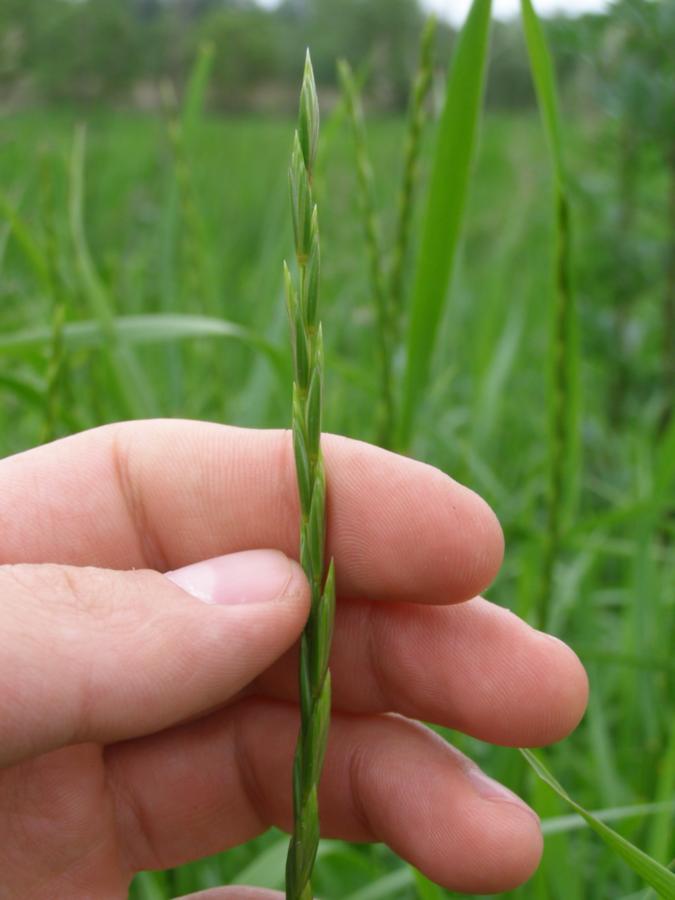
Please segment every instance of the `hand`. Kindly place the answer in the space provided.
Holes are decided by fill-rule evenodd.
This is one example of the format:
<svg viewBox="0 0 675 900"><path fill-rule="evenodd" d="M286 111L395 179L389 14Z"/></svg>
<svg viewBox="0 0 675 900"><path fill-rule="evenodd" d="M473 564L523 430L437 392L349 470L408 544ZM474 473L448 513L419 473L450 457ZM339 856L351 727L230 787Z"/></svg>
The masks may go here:
<svg viewBox="0 0 675 900"><path fill-rule="evenodd" d="M295 645L308 612L308 587L297 562L298 507L289 434L178 421L109 425L0 462L0 812L0 896L20 900L110 900L125 897L134 871L173 866L240 844L274 825L291 828L291 763L297 731ZM355 841L384 841L434 880L456 890L492 893L510 889L533 873L542 852L536 814L413 718L438 723L498 744L531 746L559 740L577 724L586 705L587 681L578 659L565 645L532 629L508 611L474 596L492 580L502 560L502 533L492 512L476 495L431 467L345 438L324 438L329 494L328 553L335 556L339 594L333 656L334 712L320 798L323 835ZM260 900L278 895L230 887L200 897Z"/></svg>

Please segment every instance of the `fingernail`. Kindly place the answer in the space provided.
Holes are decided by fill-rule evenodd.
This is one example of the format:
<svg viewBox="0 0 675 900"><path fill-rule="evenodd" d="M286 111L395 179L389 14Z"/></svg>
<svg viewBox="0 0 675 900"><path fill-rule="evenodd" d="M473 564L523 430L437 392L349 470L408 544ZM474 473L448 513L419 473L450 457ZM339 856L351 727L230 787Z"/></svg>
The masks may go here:
<svg viewBox="0 0 675 900"><path fill-rule="evenodd" d="M200 562L166 573L166 577L189 594L206 603L229 605L269 603L275 601L283 594L292 574L291 562L283 553L273 550L252 550L227 555Z"/></svg>
<svg viewBox="0 0 675 900"><path fill-rule="evenodd" d="M540 820L536 812L523 801L520 797L504 786L487 775L477 767L473 765L467 768L466 773L476 793L485 799L494 801L511 803L526 811L540 824Z"/></svg>

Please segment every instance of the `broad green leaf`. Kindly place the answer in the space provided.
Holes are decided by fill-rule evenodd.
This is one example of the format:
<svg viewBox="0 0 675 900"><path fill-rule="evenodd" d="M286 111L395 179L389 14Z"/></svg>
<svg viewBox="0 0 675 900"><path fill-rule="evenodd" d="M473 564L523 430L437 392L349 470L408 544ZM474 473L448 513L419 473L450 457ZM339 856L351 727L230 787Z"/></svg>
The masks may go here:
<svg viewBox="0 0 675 900"><path fill-rule="evenodd" d="M490 22L491 0L475 0L459 36L449 69L445 104L439 125L432 165L418 257L415 271L407 339L407 355L398 440L399 447L404 450L409 446L416 413L424 398L428 384L431 360L455 262L467 198L484 85Z"/></svg>
<svg viewBox="0 0 675 900"><path fill-rule="evenodd" d="M621 857L636 873L662 897L668 900L675 900L675 874L628 841L593 814L587 811L574 800L570 796L538 757L531 750L521 749L521 753L536 773L559 797L570 805L617 855Z"/></svg>

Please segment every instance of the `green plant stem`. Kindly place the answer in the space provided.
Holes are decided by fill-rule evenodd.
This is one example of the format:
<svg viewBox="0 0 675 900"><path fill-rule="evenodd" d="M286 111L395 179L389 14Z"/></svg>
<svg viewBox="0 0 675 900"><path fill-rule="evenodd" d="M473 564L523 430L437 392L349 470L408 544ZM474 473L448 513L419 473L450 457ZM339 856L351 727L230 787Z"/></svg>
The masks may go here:
<svg viewBox="0 0 675 900"><path fill-rule="evenodd" d="M335 608L334 570L332 560L324 584L325 506L325 472L320 444L322 415L323 367L322 333L318 313L320 254L317 209L313 202L311 181L318 140L319 110L310 58L307 54L301 95L298 129L295 134L289 175L298 278L295 284L287 266L284 271L287 304L291 334L294 369L292 420L293 441L301 512L300 560L311 588L311 610L301 639L299 676L300 730L293 767L293 805L294 825L286 865L286 900L312 900L311 877L319 842L318 785L325 753L330 715L331 690L328 663Z"/></svg>
<svg viewBox="0 0 675 900"><path fill-rule="evenodd" d="M340 80L354 137L356 164L366 246L368 254L371 285L377 317L377 340L380 374L380 405L376 425L376 441L385 448L393 447L395 436L395 410L392 374L392 360L394 341L394 322L383 262L384 258L380 226L376 208L373 173L367 148L363 111L359 91L351 67L342 59L338 66Z"/></svg>

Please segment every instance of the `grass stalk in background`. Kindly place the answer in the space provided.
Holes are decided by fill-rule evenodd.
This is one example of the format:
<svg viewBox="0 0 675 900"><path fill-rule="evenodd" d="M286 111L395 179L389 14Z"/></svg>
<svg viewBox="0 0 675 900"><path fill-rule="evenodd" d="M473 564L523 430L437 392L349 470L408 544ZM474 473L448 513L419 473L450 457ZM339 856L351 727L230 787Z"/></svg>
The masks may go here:
<svg viewBox="0 0 675 900"><path fill-rule="evenodd" d="M213 44L206 43L201 45L189 78L182 110L169 124L168 132L173 158L174 188L182 215L185 262L186 292L188 296L201 299L211 314L218 311L217 295L211 261L206 250L208 243L205 223L197 200L192 167L189 162L188 147L194 140L194 136L203 112L214 56Z"/></svg>
<svg viewBox="0 0 675 900"><path fill-rule="evenodd" d="M420 245L413 283L410 317L407 335L407 355L397 444L403 452L409 447L418 410L427 392L431 360L456 258L464 215L483 94L490 24L491 0L474 0L467 19L459 35L450 65L445 103L439 125L432 165Z"/></svg>
<svg viewBox="0 0 675 900"><path fill-rule="evenodd" d="M323 395L323 358L322 333L318 313L320 253L317 209L313 201L311 181L319 134L319 109L309 52L306 58L301 94L298 129L295 134L289 175L296 258L299 276L296 284L285 266L285 286L292 342L294 373L292 430L301 513L300 560L311 587L311 608L300 646L299 690L301 722L293 769L293 797L294 829L289 848L286 867L286 897L290 900L312 900L311 876L319 844L318 784L323 763L330 717L331 690L328 663L335 607L334 571L332 561L324 584L325 506L325 473L320 443Z"/></svg>
<svg viewBox="0 0 675 900"><path fill-rule="evenodd" d="M563 161L560 119L553 64L542 27L530 0L521 0L521 11L530 64L554 175L555 233L555 281L551 341L552 372L549 404L550 432L546 537L543 555L541 587L538 599L537 624L543 628L547 626L554 587L556 564L560 555L566 518L570 512L579 465L578 441L579 423L579 403L578 378L579 354L576 311L572 281L570 209L569 205L566 173Z"/></svg>
<svg viewBox="0 0 675 900"><path fill-rule="evenodd" d="M42 205L44 228L44 256L47 267L47 276L49 282L52 320L51 325L51 339L47 367L42 442L46 443L59 436L59 428L63 420L64 397L67 375L67 364L63 334L66 312L66 304L61 282L58 264L58 251L54 202L53 169L46 158L42 167Z"/></svg>
<svg viewBox="0 0 675 900"><path fill-rule="evenodd" d="M431 16L422 32L418 67L410 98L401 184L398 196L392 262L387 265L375 199L373 171L367 146L360 88L362 79L355 78L350 66L344 59L337 64L342 90L342 100L352 128L366 247L369 263L371 287L376 309L378 350L380 358L380 404L376 424L376 442L390 450L396 443L396 399L394 361L401 338L403 322L404 267L408 254L423 128L426 116L426 105L432 82L434 41L436 34L436 18Z"/></svg>
<svg viewBox="0 0 675 900"><path fill-rule="evenodd" d="M410 97L401 184L398 196L393 252L389 275L389 290L393 322L394 343L398 344L403 324L404 284L404 270L409 250L415 193L419 178L419 162L422 135L426 118L426 109L433 78L433 55L438 22L434 16L429 16L421 36L418 68Z"/></svg>
<svg viewBox="0 0 675 900"><path fill-rule="evenodd" d="M377 317L377 339L380 373L380 398L381 402L376 425L376 440L381 446L392 448L394 441L395 416L392 368L393 344L393 314L385 276L384 257L380 225L375 200L373 172L367 148L363 110L359 91L350 66L345 60L340 60L338 67L339 76L354 137L356 153L356 164L363 215L366 248L368 253L371 286Z"/></svg>

